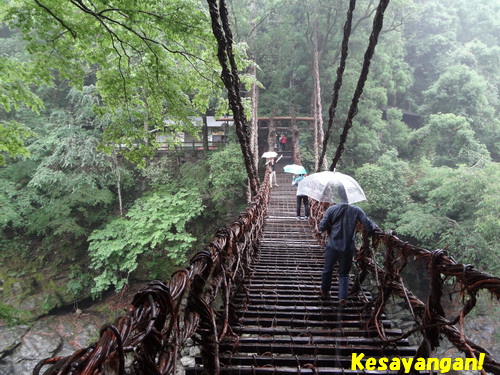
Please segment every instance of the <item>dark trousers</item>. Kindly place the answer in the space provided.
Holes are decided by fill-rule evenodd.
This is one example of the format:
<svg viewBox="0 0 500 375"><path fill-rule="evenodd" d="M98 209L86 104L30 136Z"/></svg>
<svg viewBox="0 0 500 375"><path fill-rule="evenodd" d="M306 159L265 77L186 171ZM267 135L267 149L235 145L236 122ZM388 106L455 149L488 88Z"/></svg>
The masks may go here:
<svg viewBox="0 0 500 375"><path fill-rule="evenodd" d="M352 265L354 249L342 251L335 250L327 243L325 250L325 262L322 274L322 284L321 289L325 292L329 292L331 288L333 270L336 263L338 262L339 294L338 299L342 300L347 298L349 287L349 273Z"/></svg>
<svg viewBox="0 0 500 375"><path fill-rule="evenodd" d="M305 215L307 217L309 217L310 211L308 201L308 197L304 195L302 195L296 197L296 202L297 206L296 210L297 216L302 216L300 215L301 209L301 203L302 201L304 205Z"/></svg>

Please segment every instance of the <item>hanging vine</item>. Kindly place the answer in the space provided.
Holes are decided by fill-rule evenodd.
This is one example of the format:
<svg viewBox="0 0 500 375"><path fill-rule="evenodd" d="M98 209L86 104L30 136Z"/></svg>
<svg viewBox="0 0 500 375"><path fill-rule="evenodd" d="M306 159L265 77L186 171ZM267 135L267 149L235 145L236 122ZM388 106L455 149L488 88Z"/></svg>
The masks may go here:
<svg viewBox="0 0 500 375"><path fill-rule="evenodd" d="M353 14L356 4L356 0L350 0L349 9L348 9L346 21L344 25L344 31L342 43L342 50L340 63L337 71L337 75L332 96L332 101L329 110L329 115L328 126L324 136L322 151L319 160L318 167L322 166L325 156L328 142L330 137L339 97L340 89L342 85L343 75L345 69L348 52L348 47L352 24Z"/></svg>
<svg viewBox="0 0 500 375"><path fill-rule="evenodd" d="M259 182L258 177L257 170L253 161L253 154L250 145L250 129L245 115L240 93L240 81L233 51L233 39L229 24L227 7L224 0L219 0L219 6L216 0L207 0L209 7L212 24L212 30L218 44L218 50L217 55L222 69L221 78L228 92L228 96L229 102L233 115L236 131L242 151L249 180L249 184L253 195L257 194Z"/></svg>
<svg viewBox="0 0 500 375"><path fill-rule="evenodd" d="M383 24L384 13L389 3L389 0L380 0L374 19L372 32L369 39L369 44L365 53L363 65L356 89L352 99L347 118L344 125L343 131L340 137L340 141L330 167L330 171L334 170L342 154L349 130L352 126L353 119L357 113L358 109L357 107L364 88L365 83L368 77L370 64L378 41L378 37L382 28Z"/></svg>

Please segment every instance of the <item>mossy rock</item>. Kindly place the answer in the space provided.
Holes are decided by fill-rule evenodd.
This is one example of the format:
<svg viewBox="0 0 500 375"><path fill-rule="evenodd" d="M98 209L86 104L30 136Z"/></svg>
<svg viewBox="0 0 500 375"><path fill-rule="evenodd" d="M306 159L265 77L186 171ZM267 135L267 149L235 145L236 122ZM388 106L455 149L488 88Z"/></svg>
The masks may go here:
<svg viewBox="0 0 500 375"><path fill-rule="evenodd" d="M0 275L0 280L2 280L0 295L4 304L25 313L24 318L30 321L48 313L55 308L71 304L76 300L74 296L67 287L70 280L67 275L57 275L51 274L45 270L41 269L29 275L12 276L5 273Z"/></svg>

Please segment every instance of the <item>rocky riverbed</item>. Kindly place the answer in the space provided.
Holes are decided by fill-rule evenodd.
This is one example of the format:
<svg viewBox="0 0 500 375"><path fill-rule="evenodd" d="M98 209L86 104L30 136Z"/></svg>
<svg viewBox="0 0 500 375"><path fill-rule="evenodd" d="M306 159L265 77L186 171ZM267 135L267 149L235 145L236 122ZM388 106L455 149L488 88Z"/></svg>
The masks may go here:
<svg viewBox="0 0 500 375"><path fill-rule="evenodd" d="M138 284L131 288L125 293L111 295L103 300L84 306L77 306L67 307L66 311L46 315L31 323L12 326L0 323L0 375L26 375L31 374L33 369L40 360L50 357L65 356L72 354L77 350L88 346L98 340L100 328L106 323L113 322L119 317L125 315L125 308L132 299L134 294L146 284ZM192 340L188 340L186 347L182 350L179 364L178 375L184 374L183 366L190 366L194 365L195 356L199 355L199 349Z"/></svg>
<svg viewBox="0 0 500 375"><path fill-rule="evenodd" d="M73 305L57 312L43 316L32 322L14 326L0 325L0 375L13 375L30 374L37 363L44 358L69 355L81 348L86 347L98 339L101 326L110 322L114 322L116 318L123 315L125 307L131 301L133 296L143 285L137 285L124 293L111 295L101 301L81 306Z"/></svg>

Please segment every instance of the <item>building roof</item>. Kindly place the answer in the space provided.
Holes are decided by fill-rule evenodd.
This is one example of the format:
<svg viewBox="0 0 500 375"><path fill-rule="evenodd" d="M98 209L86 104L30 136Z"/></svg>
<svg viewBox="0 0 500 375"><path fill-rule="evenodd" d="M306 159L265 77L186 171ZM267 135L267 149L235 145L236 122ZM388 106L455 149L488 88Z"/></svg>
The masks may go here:
<svg viewBox="0 0 500 375"><path fill-rule="evenodd" d="M225 124L232 126L234 122L232 121L228 121L228 119L219 119L218 117L212 116L207 116L207 127L213 127L211 128L221 127ZM204 126L203 125L203 120L201 116L189 116L188 118L192 121L193 125L200 127ZM164 123L168 126L174 123L174 121L170 119L166 119Z"/></svg>

